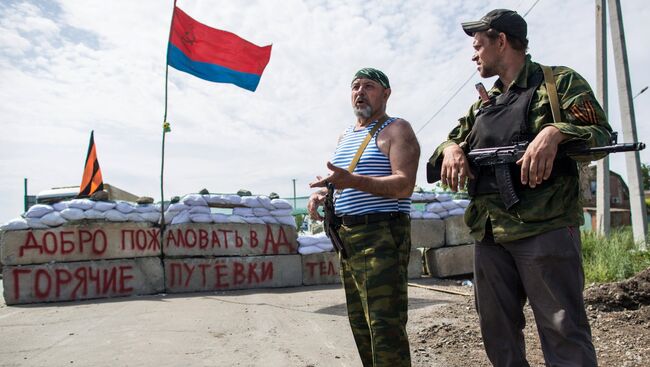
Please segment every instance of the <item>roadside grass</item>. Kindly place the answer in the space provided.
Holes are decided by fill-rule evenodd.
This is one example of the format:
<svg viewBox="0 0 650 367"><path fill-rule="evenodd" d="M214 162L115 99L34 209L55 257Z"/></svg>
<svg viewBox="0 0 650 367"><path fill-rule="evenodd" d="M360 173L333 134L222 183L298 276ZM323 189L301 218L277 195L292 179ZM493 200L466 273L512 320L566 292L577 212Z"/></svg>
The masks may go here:
<svg viewBox="0 0 650 367"><path fill-rule="evenodd" d="M617 229L613 229L608 238L599 235L595 232L591 231L582 231L582 248L583 264L586 283L597 283L619 281L628 278L645 269L650 267L650 251L639 251L633 239L632 229L629 226Z"/></svg>

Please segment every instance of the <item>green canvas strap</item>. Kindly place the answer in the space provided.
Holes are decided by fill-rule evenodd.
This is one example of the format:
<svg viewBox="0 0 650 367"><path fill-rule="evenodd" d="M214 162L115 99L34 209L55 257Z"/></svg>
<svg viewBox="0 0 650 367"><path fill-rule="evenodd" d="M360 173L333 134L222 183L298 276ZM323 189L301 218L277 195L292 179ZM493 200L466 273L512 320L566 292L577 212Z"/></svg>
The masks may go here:
<svg viewBox="0 0 650 367"><path fill-rule="evenodd" d="M553 120L556 123L561 121L560 109L559 104L559 100L557 92L555 80L551 67L543 65L540 65L543 71L545 84L547 91L552 112Z"/></svg>
<svg viewBox="0 0 650 367"><path fill-rule="evenodd" d="M389 118L385 113L382 118L380 118L376 124L371 130L362 142L358 149L349 166L347 170L351 173L353 172L363 152L367 146L372 137L378 130Z"/></svg>

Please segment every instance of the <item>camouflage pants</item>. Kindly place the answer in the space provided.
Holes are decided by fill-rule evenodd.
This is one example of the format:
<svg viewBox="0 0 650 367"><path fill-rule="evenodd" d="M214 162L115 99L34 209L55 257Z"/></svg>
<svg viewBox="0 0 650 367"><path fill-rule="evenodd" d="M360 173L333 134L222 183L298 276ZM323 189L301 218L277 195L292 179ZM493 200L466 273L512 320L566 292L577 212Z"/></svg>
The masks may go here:
<svg viewBox="0 0 650 367"><path fill-rule="evenodd" d="M341 259L341 278L345 289L348 317L357 347L364 367L373 367L388 366L392 367L411 366L409 344L406 331L408 299L407 292L407 271L410 249L410 220L406 217L398 219L348 227L344 225L338 230L348 254L348 259Z"/></svg>

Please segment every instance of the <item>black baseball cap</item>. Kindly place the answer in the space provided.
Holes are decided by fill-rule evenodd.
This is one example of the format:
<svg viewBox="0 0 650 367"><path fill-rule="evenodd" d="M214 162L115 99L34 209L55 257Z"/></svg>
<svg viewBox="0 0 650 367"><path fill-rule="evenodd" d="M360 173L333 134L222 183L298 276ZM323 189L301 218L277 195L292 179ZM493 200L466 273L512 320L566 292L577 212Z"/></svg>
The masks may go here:
<svg viewBox="0 0 650 367"><path fill-rule="evenodd" d="M527 23L517 12L506 9L496 9L489 12L478 21L464 22L461 24L463 29L467 35L472 36L477 32L485 31L491 28L522 40L525 40L527 35Z"/></svg>

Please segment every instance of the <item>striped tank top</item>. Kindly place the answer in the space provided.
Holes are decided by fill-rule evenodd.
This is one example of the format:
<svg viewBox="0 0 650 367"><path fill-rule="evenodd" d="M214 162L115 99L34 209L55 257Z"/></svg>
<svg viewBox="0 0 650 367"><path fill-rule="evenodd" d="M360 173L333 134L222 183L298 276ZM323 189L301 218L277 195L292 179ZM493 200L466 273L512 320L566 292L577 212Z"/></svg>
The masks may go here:
<svg viewBox="0 0 650 367"><path fill-rule="evenodd" d="M354 189L348 188L337 193L335 204L335 211L337 215L358 215L382 212L397 212L410 213L411 201L410 197L397 199L377 196ZM353 173L362 175L378 177L392 175L389 158L381 152L376 143L376 138L381 131L397 118L388 118L374 135L363 152ZM335 166L347 169L362 142L378 121L374 121L362 130L354 131L354 125L347 128L335 151L331 161Z"/></svg>

